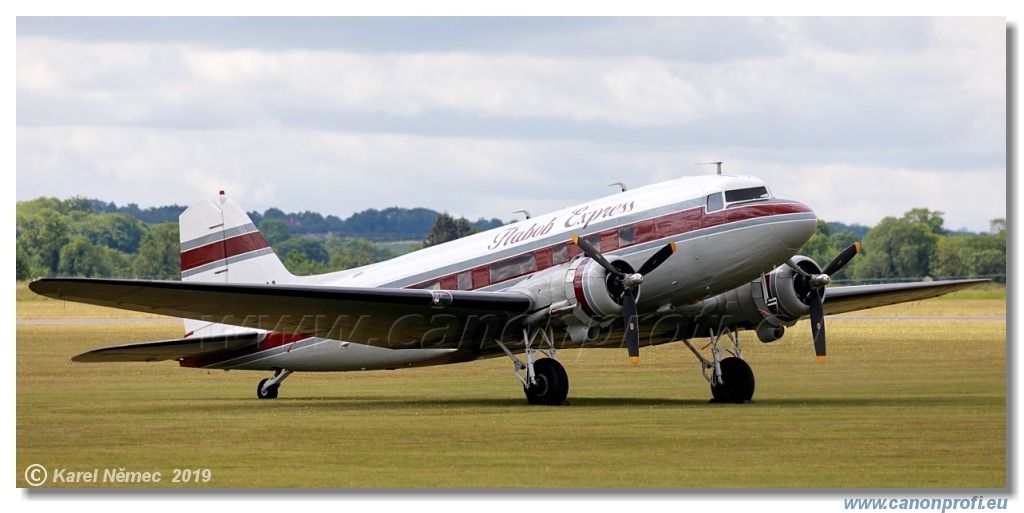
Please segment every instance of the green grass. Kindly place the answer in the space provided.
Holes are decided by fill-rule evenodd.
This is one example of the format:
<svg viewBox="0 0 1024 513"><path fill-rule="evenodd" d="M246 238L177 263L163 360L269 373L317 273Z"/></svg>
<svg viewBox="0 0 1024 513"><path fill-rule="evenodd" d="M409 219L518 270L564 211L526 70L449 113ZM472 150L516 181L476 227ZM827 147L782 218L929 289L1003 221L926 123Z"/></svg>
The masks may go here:
<svg viewBox="0 0 1024 513"><path fill-rule="evenodd" d="M255 400L255 384L269 373L183 369L171 362L146 364L79 364L68 361L74 354L113 343L180 337L181 324L18 325L17 330L17 486L24 487L23 469L34 463L75 470L106 468L163 472L165 488L173 468L210 468L213 481L193 486L224 488L511 488L1002 488L1006 486L1006 329L1001 318L875 319L829 318L830 363L816 364L806 323L798 324L779 342L764 345L746 333L744 354L756 373L755 403L744 405L708 404L709 390L691 353L680 344L642 349L642 364L632 367L621 350L568 350L558 353L569 373L571 407L528 407L507 358L432 368L351 373L296 373L283 384L279 400ZM997 316L1006 313L1003 300L928 301L870 311L874 314Z"/></svg>

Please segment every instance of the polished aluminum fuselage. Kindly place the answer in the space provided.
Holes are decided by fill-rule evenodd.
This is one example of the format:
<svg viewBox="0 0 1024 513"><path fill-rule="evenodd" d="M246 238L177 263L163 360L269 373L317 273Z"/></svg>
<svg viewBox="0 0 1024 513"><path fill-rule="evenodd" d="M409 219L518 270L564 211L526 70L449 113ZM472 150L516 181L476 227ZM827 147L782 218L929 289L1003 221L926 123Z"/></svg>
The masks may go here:
<svg viewBox="0 0 1024 513"><path fill-rule="evenodd" d="M755 178L714 175L685 178L628 191L411 253L382 263L320 276L295 277L298 284L346 287L437 288L494 291L512 290L533 275L569 265L572 258L583 258L570 242L572 235L591 236L605 245L601 252L610 260L623 260L635 268L671 241L677 245L677 252L644 280L638 303L640 314L657 315L746 284L790 259L814 233L818 221L813 211L801 203L769 197L737 202L709 211L707 197L731 190L765 186ZM465 361L450 349L390 349L312 337L207 366L214 368L260 369L285 368L297 371L335 371L392 368ZM530 265L509 275L494 272L499 266L524 261Z"/></svg>

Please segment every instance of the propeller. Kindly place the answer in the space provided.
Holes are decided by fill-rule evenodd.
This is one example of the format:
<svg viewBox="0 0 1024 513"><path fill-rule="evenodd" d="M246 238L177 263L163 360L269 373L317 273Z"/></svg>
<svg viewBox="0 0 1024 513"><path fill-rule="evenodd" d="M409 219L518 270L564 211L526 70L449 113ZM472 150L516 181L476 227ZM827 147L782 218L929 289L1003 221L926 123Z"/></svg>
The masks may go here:
<svg viewBox="0 0 1024 513"><path fill-rule="evenodd" d="M643 281L645 275L653 271L672 255L676 250L676 244L671 242L658 251L642 264L638 272L628 274L613 265L591 244L577 235L573 235L572 240L585 254L604 268L608 273L616 278L618 282L615 286L609 285L609 292L622 288L616 299L622 304L628 354L632 363L636 365L639 361L639 336L637 304L638 287Z"/></svg>
<svg viewBox="0 0 1024 513"><path fill-rule="evenodd" d="M830 276L843 268L860 250L860 242L856 242L845 249L828 264L820 274L812 274L799 267L792 258L785 263L805 280L806 285L811 289L807 295L812 335L816 356L820 363L826 363L826 341L824 315L822 300L823 294L819 291L831 282Z"/></svg>

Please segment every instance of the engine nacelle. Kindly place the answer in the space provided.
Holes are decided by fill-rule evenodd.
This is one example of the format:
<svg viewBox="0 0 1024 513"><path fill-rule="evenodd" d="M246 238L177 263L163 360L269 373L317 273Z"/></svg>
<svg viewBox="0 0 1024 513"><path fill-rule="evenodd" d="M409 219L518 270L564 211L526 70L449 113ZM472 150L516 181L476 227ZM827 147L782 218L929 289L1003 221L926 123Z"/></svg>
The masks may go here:
<svg viewBox="0 0 1024 513"><path fill-rule="evenodd" d="M622 295L620 282L600 265L589 258L577 258L570 262L568 267L558 266L531 276L509 290L524 293L532 299L538 316L550 315L551 319L562 324L575 343L582 343L596 339L601 328L607 326L622 315L622 307L615 298ZM627 274L632 273L632 269L625 261L609 259L612 265Z"/></svg>
<svg viewBox="0 0 1024 513"><path fill-rule="evenodd" d="M753 330L762 342L771 342L783 337L786 327L792 326L802 317L809 314L808 295L815 293L824 295L825 288L813 289L804 277L785 264L745 285L681 309L681 313L701 319L704 329L718 329L735 326ZM816 275L822 273L820 268L812 259L797 255L793 260L797 266L809 274Z"/></svg>

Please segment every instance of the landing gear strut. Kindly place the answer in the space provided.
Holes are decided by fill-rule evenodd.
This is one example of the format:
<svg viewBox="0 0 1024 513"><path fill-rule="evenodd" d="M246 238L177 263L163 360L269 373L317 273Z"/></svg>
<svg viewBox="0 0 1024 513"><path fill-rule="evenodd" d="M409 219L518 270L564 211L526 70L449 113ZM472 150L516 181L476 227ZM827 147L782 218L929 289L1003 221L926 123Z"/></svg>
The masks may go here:
<svg viewBox="0 0 1024 513"><path fill-rule="evenodd" d="M745 403L751 401L754 392L755 384L754 376L750 366L743 360L738 333L727 328L717 333L711 332L711 344L712 360L705 359L687 340L683 341L701 362L703 375L710 384L713 398L710 402L727 403ZM724 334L732 344L732 348L720 348L718 344ZM725 352L733 356L722 359Z"/></svg>
<svg viewBox="0 0 1024 513"><path fill-rule="evenodd" d="M293 372L286 369L278 369L275 374L274 377L261 380L257 388L257 397L260 399L274 399L278 397L278 392L281 382Z"/></svg>
<svg viewBox="0 0 1024 513"><path fill-rule="evenodd" d="M515 374L522 383L529 404L540 405L560 405L569 404L566 400L568 393L569 383L567 374L563 366L557 361L557 357L550 328L524 328L523 333L525 348L526 362L522 361L500 341L496 342L513 361ZM538 334L542 336L545 347L534 347ZM545 354L547 358L537 359L537 353Z"/></svg>

